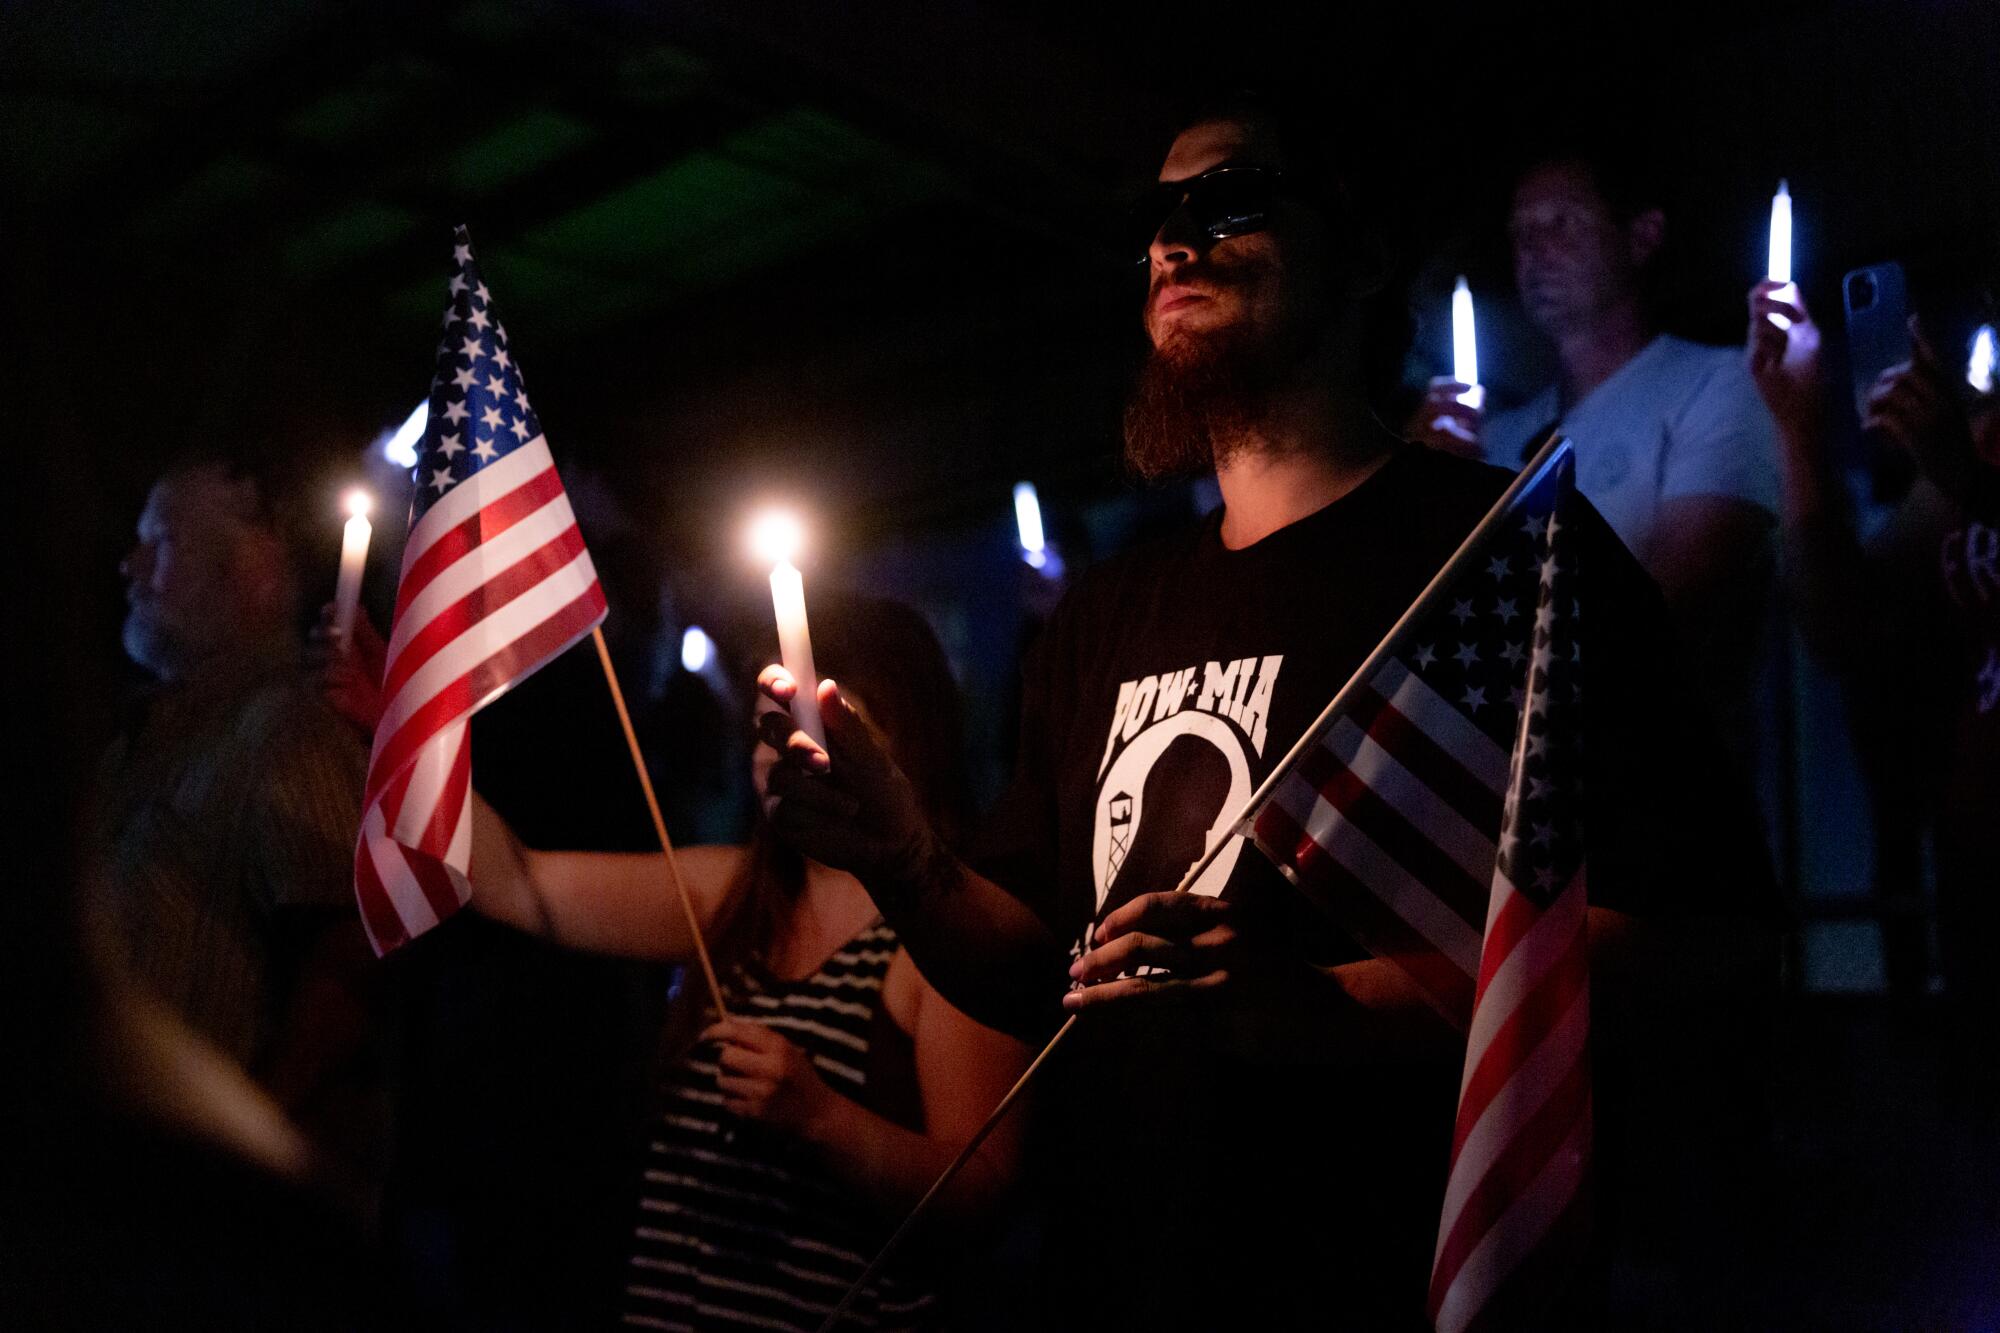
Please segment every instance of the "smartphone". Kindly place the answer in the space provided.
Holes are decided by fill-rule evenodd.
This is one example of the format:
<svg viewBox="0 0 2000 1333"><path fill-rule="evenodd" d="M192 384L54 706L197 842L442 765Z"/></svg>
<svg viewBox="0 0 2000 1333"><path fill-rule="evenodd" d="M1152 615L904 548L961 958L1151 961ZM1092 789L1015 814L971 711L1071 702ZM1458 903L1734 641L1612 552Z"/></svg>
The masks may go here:
<svg viewBox="0 0 2000 1333"><path fill-rule="evenodd" d="M1853 269L1841 281L1854 398L1857 414L1863 413L1867 396L1884 371L1911 358L1913 349L1908 327L1909 310L1906 278L1901 264L1894 261Z"/></svg>

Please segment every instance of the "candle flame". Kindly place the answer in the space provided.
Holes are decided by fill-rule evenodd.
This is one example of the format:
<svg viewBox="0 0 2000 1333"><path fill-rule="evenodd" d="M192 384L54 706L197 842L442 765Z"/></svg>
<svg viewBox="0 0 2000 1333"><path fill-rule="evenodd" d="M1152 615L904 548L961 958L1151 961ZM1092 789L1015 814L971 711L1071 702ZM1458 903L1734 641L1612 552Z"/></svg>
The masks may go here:
<svg viewBox="0 0 2000 1333"><path fill-rule="evenodd" d="M803 529L798 517L789 511L773 509L760 514L752 525L750 532L751 549L760 561L773 565L792 562L804 543Z"/></svg>
<svg viewBox="0 0 2000 1333"><path fill-rule="evenodd" d="M348 492L343 501L343 509L352 517L366 517L372 512L373 504L372 498L364 491L355 489Z"/></svg>

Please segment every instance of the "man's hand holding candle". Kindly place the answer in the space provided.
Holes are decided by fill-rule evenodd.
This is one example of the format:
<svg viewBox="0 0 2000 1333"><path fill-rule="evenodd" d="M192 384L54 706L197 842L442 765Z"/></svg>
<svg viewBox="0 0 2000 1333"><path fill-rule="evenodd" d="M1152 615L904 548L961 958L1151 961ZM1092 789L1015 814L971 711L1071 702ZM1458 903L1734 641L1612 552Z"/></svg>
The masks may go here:
<svg viewBox="0 0 2000 1333"><path fill-rule="evenodd" d="M759 740L777 751L781 760L770 772L767 795L772 801L771 821L776 832L805 856L858 876L879 904L890 898L901 902L957 872L957 862L930 826L916 793L889 752L882 736L842 695L835 681L819 681L818 700L827 740L824 749L795 724L789 711L765 712L758 721ZM783 666L772 665L759 674L759 689L787 711L797 695L796 681Z"/></svg>

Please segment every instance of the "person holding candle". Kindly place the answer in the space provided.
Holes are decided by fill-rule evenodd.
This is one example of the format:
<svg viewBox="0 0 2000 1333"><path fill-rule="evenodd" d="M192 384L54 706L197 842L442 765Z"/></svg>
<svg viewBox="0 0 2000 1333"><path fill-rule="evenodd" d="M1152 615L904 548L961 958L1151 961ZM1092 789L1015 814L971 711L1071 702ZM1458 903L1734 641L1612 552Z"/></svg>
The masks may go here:
<svg viewBox="0 0 2000 1333"><path fill-rule="evenodd" d="M1769 278L1749 291L1748 365L1778 424L1784 480L1781 510L1786 571L1805 642L1848 686L1858 749L1875 791L1878 843L1893 846L1897 827L1932 820L1939 957L1956 1038L1955 1065L1991 1091L2000 1086L2000 977L1989 957L2000 932L2000 841L1992 818L2000 806L2000 395L1974 388L1967 367L1941 355L1917 318L1911 320L1913 358L1884 372L1866 398L1859 425L1901 451L1915 466L1916 480L1881 527L1863 543L1833 451L1819 329L1801 293Z"/></svg>
<svg viewBox="0 0 2000 1333"><path fill-rule="evenodd" d="M527 849L490 805L475 797L471 906L484 915L575 949L688 963L661 1047L666 1054L620 1292L627 1325L750 1323L814 1331L900 1215L935 1177L1027 1063L1020 1042L974 1022L936 993L853 875L798 857L759 817L746 844L677 847L676 863L722 986L726 1015L718 1016L696 963L697 941L659 855ZM948 832L962 826L968 807L955 686L937 640L914 610L880 599L826 594L815 601L818 661L835 672L911 781L928 825ZM933 1327L940 1315L929 1269L915 1263L894 1268L860 1298L865 1325L885 1329ZM989 1141L950 1202L967 1225L994 1206L1012 1178L1012 1140ZM380 638L363 625L354 637L358 657L330 671L329 687L358 722L373 723L365 703L379 674ZM775 756L760 749L753 776L760 794Z"/></svg>
<svg viewBox="0 0 2000 1333"><path fill-rule="evenodd" d="M366 1174L380 1170L386 1141L386 1104L369 1032L371 1006L378 1001L369 948L354 913L350 877L365 752L304 671L300 617L301 553L316 546L304 534L335 527L334 507L309 515L300 484L260 460L217 454L173 466L151 489L122 569L128 584L123 640L129 657L154 679L100 763L90 819L96 856L91 907L119 967L245 1068L336 1158Z"/></svg>
<svg viewBox="0 0 2000 1333"><path fill-rule="evenodd" d="M1407 427L1409 437L1449 451L1514 467L1553 429L1560 427L1576 447L1578 484L1664 591L1691 665L1730 736L1749 736L1750 681L1771 571L1770 539L1777 500L1775 445L1770 417L1750 384L1737 349L1699 345L1661 330L1655 281L1670 235L1658 192L1617 155L1568 149L1533 162L1515 180L1508 223L1516 288L1531 323L1554 345L1557 379L1522 404L1494 412L1462 401L1468 387L1451 380L1435 381Z"/></svg>
<svg viewBox="0 0 2000 1333"><path fill-rule="evenodd" d="M819 686L827 747L775 716L764 720L765 742L786 758L770 777L776 830L810 856L855 872L931 979L968 1013L1040 1037L1069 1012L1080 1022L1049 1064L1023 1166L1045 1201L1046 1328L1421 1327L1463 1046L1398 971L1334 929L1255 852L1232 840L1189 894L1169 893L1224 814L1272 768L1498 496L1512 474L1399 441L1373 419L1363 387L1363 301L1382 281L1381 251L1320 113L1253 95L1230 98L1185 120L1129 233L1150 278L1142 321L1152 349L1127 407L1126 461L1149 477L1216 473L1224 507L1199 526L1093 569L1071 588L1026 665L1017 775L964 862L927 828L912 787L830 681ZM1748 805L1698 767L1702 729L1678 682L1659 598L1608 529L1588 522L1590 655L1603 686L1592 716L1592 966L1604 1005L1601 1123L1619 1126L1619 1050L1655 1009L1671 1009L1681 1037L1641 1042L1663 1067L1686 1067L1668 1052L1716 1029L1769 959L1769 933L1743 925L1769 887ZM798 687L780 667L760 678L768 697L789 705ZM1700 847L1676 831L1702 791ZM1713 1075L1690 1079L1677 1107L1711 1096Z"/></svg>

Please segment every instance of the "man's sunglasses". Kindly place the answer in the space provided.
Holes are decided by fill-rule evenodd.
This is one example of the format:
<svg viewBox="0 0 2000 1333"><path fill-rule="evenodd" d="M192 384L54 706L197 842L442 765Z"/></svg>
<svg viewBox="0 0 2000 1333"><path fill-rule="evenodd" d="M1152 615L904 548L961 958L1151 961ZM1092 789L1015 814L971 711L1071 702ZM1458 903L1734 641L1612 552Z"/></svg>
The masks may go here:
<svg viewBox="0 0 2000 1333"><path fill-rule="evenodd" d="M1285 173L1268 167L1220 167L1184 181L1159 183L1143 193L1129 209L1126 238L1135 262L1146 263L1153 240L1171 218L1184 209L1193 228L1214 240L1266 230L1279 194L1299 192Z"/></svg>

